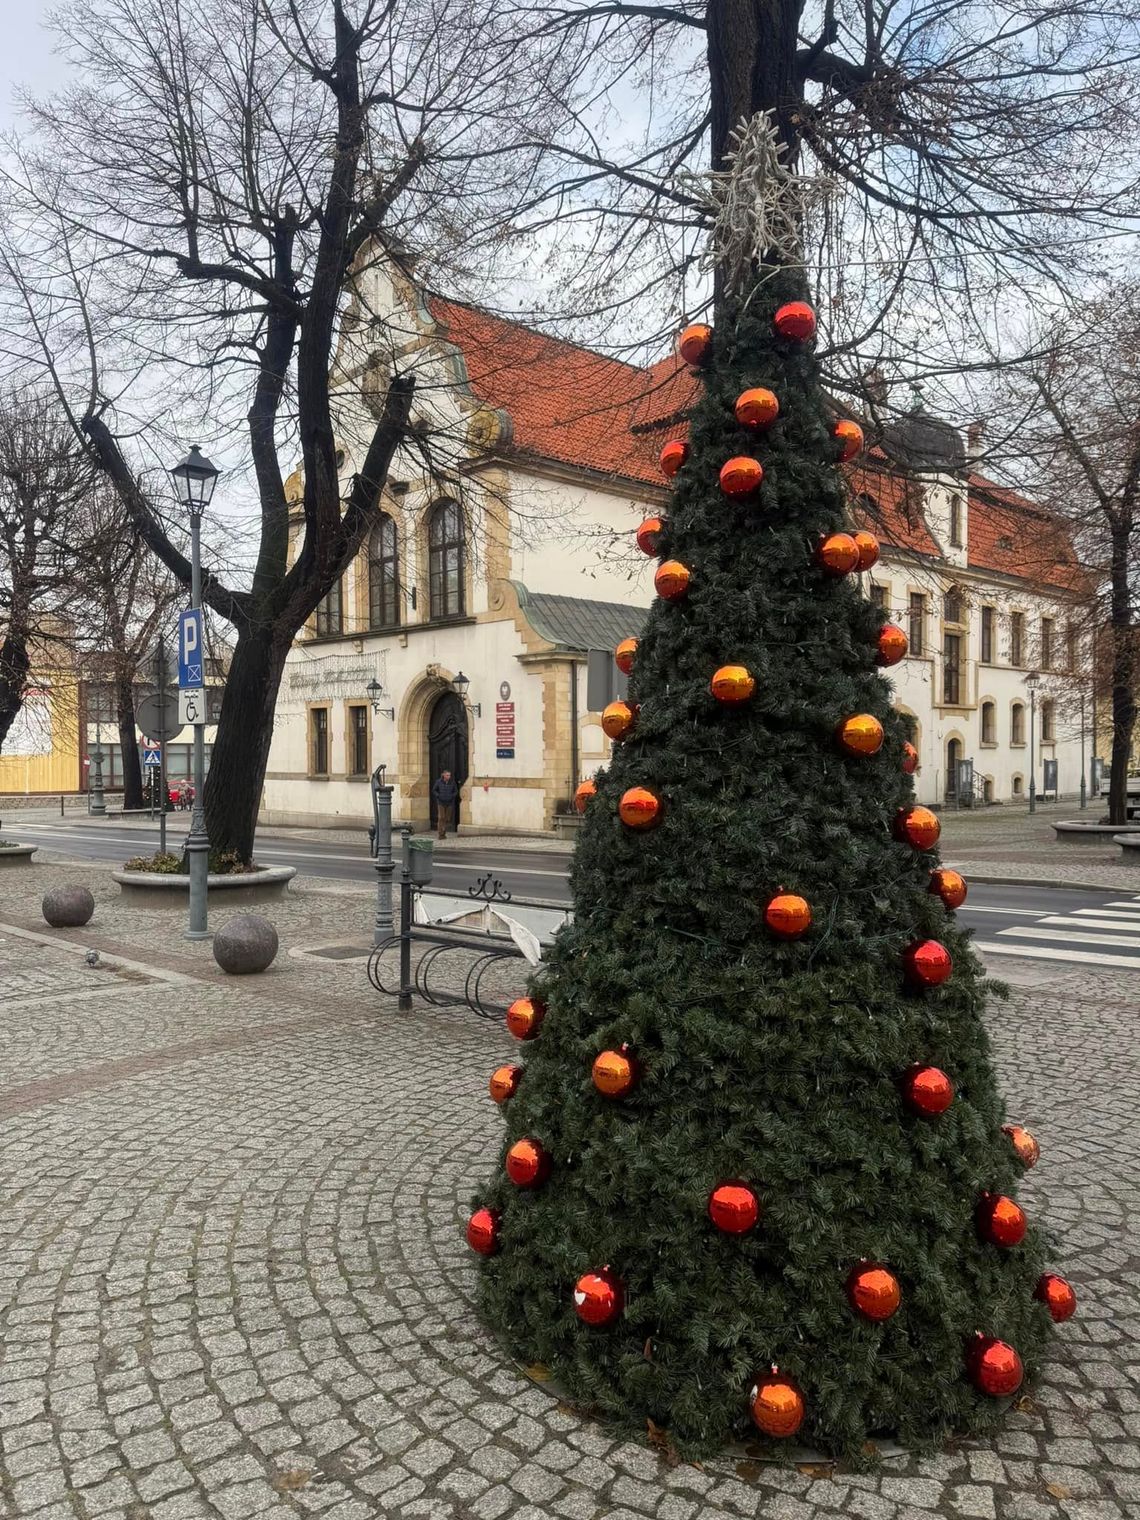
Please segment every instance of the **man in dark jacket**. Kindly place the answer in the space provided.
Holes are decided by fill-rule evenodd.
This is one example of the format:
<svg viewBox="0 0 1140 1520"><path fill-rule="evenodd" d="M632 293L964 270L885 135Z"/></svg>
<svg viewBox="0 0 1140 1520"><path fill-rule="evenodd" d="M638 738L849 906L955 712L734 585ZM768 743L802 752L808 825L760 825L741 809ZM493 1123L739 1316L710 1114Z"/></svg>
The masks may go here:
<svg viewBox="0 0 1140 1520"><path fill-rule="evenodd" d="M436 804L437 818L437 833L440 840L445 839L449 825L451 825L460 790L454 781L451 771L445 769L432 785L432 796Z"/></svg>

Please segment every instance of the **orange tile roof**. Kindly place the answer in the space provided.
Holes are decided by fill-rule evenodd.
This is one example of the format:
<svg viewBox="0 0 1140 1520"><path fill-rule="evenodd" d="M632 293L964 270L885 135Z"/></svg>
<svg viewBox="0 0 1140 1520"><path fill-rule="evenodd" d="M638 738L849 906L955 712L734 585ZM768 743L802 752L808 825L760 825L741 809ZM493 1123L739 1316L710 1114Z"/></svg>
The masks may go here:
<svg viewBox="0 0 1140 1520"><path fill-rule="evenodd" d="M670 356L646 369L545 334L516 321L436 295L428 295L427 308L446 339L460 350L473 392L486 404L506 411L511 418L513 447L525 455L582 468L621 480L663 486L656 458L664 438L685 434L683 419L671 433L670 421L681 418L696 398L698 382L678 357ZM974 473L968 477L968 563L971 567L1049 584L1074 592L1087 592L1087 579L1062 524L1024 498ZM890 545L939 559L939 549L923 518L913 481L890 470L879 450L870 449L863 465L848 470L855 515Z"/></svg>

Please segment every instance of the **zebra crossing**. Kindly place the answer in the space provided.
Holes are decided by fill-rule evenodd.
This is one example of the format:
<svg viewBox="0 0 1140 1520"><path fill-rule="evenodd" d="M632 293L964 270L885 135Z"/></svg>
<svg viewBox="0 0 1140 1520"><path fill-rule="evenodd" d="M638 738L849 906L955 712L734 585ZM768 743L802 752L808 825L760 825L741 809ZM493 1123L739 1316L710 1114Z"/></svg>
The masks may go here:
<svg viewBox="0 0 1140 1520"><path fill-rule="evenodd" d="M1003 918L1018 913L1034 921L1009 925L986 934L984 923L976 923L975 949L985 956L1010 956L1140 971L1140 896L1118 899L1059 913L1043 913L1038 910L977 907L976 913L1000 912Z"/></svg>

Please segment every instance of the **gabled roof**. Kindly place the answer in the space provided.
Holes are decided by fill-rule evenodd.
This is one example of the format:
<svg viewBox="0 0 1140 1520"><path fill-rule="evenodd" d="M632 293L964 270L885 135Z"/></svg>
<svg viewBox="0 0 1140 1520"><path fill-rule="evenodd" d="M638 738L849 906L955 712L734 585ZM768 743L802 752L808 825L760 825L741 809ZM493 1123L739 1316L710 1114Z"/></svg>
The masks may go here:
<svg viewBox="0 0 1140 1520"><path fill-rule="evenodd" d="M611 650L624 638L640 635L648 612L648 608L619 603L603 602L552 594L530 592L522 582L511 581L521 612L536 634L562 649L583 652L591 650Z"/></svg>

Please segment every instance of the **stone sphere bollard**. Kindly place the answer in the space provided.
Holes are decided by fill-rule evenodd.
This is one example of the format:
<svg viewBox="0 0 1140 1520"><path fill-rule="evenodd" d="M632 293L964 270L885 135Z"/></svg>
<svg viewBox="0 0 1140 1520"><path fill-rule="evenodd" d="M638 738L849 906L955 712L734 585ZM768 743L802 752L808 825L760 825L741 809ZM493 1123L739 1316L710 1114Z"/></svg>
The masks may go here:
<svg viewBox="0 0 1140 1520"><path fill-rule="evenodd" d="M227 921L214 935L213 946L214 958L221 969L229 975L238 975L260 973L269 967L276 956L279 944L278 934L273 924L261 915L241 914Z"/></svg>
<svg viewBox="0 0 1140 1520"><path fill-rule="evenodd" d="M61 928L79 927L87 924L94 913L95 905L93 895L87 888L80 886L62 886L48 890L42 900L42 914L49 926Z"/></svg>

